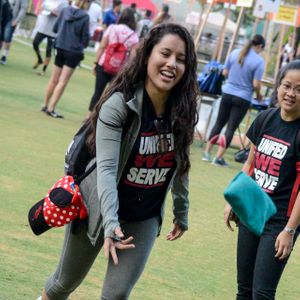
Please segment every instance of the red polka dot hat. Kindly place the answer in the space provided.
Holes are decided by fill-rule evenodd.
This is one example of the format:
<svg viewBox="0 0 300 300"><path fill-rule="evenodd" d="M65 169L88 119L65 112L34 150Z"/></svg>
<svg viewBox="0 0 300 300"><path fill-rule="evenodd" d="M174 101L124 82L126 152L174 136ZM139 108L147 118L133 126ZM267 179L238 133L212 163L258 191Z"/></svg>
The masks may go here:
<svg viewBox="0 0 300 300"><path fill-rule="evenodd" d="M76 185L72 176L64 176L54 184L47 194L45 198L35 204L29 211L28 218L32 231L37 235L39 235L53 227L60 227L65 225L76 219L83 219L87 218L88 214L80 193L78 185Z"/></svg>

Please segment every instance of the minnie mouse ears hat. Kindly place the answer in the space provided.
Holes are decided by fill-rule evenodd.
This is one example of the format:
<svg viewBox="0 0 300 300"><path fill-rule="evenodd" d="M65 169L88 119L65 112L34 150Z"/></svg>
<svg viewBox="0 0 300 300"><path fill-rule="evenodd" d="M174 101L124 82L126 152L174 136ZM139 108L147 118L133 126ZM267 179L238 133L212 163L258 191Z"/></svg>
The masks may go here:
<svg viewBox="0 0 300 300"><path fill-rule="evenodd" d="M33 205L28 214L28 220L31 228L35 235L39 235L53 227L61 227L69 223L75 219L85 219L87 216L87 210L83 202L78 185L75 184L72 176L64 176L51 188L45 198Z"/></svg>

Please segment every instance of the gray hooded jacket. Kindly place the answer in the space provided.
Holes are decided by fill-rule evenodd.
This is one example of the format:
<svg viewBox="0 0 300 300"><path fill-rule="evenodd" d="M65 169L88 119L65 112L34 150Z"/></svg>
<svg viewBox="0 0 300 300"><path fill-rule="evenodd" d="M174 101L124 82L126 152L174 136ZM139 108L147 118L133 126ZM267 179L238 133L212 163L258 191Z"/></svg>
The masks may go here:
<svg viewBox="0 0 300 300"><path fill-rule="evenodd" d="M58 34L55 43L55 47L68 51L79 53L82 53L84 49L88 46L90 36L89 35L89 17L87 13L83 10L74 7L68 6L62 10L54 26L53 32Z"/></svg>
<svg viewBox="0 0 300 300"><path fill-rule="evenodd" d="M115 93L105 102L100 110L96 133L96 150L97 168L80 183L80 190L89 212L88 223L88 235L92 244L96 243L103 226L105 237L115 237L114 232L115 228L120 225L118 217L118 210L119 206L117 186L130 154L140 130L142 113L143 97L143 85L141 84L136 89L134 97L126 103L121 93ZM174 221L184 230L188 230L188 210L189 206L188 193L188 175L180 177L176 175L180 162L177 156L177 168L166 192L168 192L172 186L173 207ZM122 136L123 129L126 123L129 110L131 110L130 118L130 125L128 131ZM164 210L164 203L161 210L161 221L163 220ZM94 159L86 168L93 164Z"/></svg>

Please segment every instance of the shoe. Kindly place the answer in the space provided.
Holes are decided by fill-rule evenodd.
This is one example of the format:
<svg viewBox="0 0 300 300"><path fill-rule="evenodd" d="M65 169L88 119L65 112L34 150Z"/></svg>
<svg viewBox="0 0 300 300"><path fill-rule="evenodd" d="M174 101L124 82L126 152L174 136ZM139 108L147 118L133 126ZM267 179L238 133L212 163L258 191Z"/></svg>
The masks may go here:
<svg viewBox="0 0 300 300"><path fill-rule="evenodd" d="M228 164L224 159L225 158L217 158L216 156L212 162L212 164L216 166L226 167L230 166Z"/></svg>
<svg viewBox="0 0 300 300"><path fill-rule="evenodd" d="M48 111L47 109L46 113L50 116L54 118L64 118L64 116L57 113L58 112L52 111Z"/></svg>
<svg viewBox="0 0 300 300"><path fill-rule="evenodd" d="M2 56L1 61L0 60L1 64L6 65L7 62L6 57L7 56Z"/></svg>
<svg viewBox="0 0 300 300"><path fill-rule="evenodd" d="M40 296L35 300L42 300L42 296Z"/></svg>
<svg viewBox="0 0 300 300"><path fill-rule="evenodd" d="M208 152L204 152L202 157L202 161L212 162L212 160L211 156Z"/></svg>
<svg viewBox="0 0 300 300"><path fill-rule="evenodd" d="M43 61L37 61L32 68L35 69L36 69L40 66L39 65L43 64Z"/></svg>
<svg viewBox="0 0 300 300"><path fill-rule="evenodd" d="M47 108L47 106L43 106L40 111L43 112L47 113L48 106Z"/></svg>

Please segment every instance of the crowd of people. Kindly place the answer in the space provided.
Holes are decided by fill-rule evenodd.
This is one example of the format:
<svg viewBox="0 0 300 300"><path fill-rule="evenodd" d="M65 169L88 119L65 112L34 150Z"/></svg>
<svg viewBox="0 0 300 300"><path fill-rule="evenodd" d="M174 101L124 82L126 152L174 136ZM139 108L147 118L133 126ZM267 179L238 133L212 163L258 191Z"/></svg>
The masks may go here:
<svg viewBox="0 0 300 300"><path fill-rule="evenodd" d="M188 229L190 149L194 136L194 128L198 120L197 101L200 94L197 78L197 59L192 36L185 27L175 23L166 4L155 17L149 9L142 14L134 3L124 9L121 0L114 0L110 9L103 13L99 1L83 0L45 0L38 2L36 10L38 16L32 46L37 59L32 69L42 68L38 75L45 75L55 48L55 56L41 111L52 118L64 118L55 109L74 72L84 58L84 50L95 36L99 43L94 62L95 87L84 122L88 130L87 147L92 158L87 168L97 160L97 168L80 183L80 190L89 213L88 220L80 223L74 233L71 222L67 227L62 253L57 269L48 279L39 300L66 299L81 284L102 248L109 262L103 285L101 299L128 299L131 291L142 274L163 221L166 194L171 190L173 198L173 228L167 236L168 241L178 240ZM238 222L237 272L237 299L275 299L276 289L300 231L300 198L299 193L300 155L300 60L293 60L290 38L282 50L282 63L274 89L277 106L271 110L266 110L256 118L246 134L251 144L249 157L242 170L251 176L261 188L269 194L277 209L277 213L268 220L261 236L254 235L243 223ZM202 159L220 167L229 166L223 157L232 141L234 133L249 109L253 94L259 102L263 99L261 85L265 64L261 54L265 46L265 38L256 34L243 48L234 50L225 62L223 74L227 79L222 88L222 97L217 119L211 131ZM14 31L24 16L28 4L27 0L0 0L1 63L6 64ZM227 203L224 212L224 220L227 224L232 216L232 207ZM41 54L40 44L47 39L45 57ZM218 144L216 158L212 158L211 154L214 144ZM97 27L101 23L103 34L97 35ZM264 118L268 120L264 127L259 126Z"/></svg>

